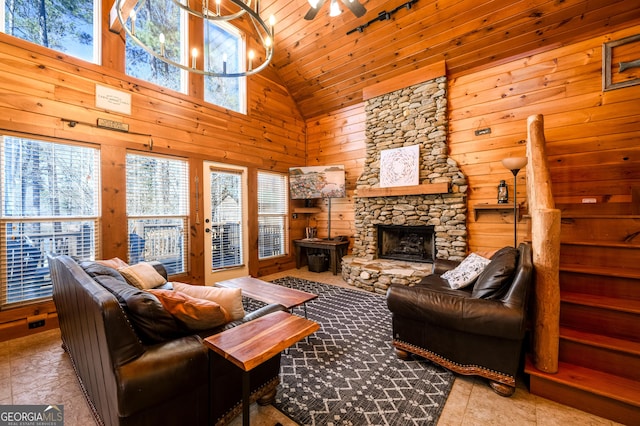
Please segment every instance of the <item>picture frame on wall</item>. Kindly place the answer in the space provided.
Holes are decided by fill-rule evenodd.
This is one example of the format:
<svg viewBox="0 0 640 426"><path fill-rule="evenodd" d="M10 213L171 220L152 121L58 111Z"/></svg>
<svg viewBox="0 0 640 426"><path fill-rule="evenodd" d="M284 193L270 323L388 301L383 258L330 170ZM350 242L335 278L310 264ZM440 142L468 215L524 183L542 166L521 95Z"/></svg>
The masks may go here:
<svg viewBox="0 0 640 426"><path fill-rule="evenodd" d="M613 90L640 84L640 34L638 34L618 40L609 42L603 44L603 91Z"/></svg>

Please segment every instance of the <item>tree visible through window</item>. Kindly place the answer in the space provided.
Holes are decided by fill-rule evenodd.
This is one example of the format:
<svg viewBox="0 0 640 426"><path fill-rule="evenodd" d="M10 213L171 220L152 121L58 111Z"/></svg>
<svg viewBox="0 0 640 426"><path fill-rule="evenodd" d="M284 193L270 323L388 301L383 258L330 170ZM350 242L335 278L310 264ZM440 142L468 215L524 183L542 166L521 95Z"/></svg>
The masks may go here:
<svg viewBox="0 0 640 426"><path fill-rule="evenodd" d="M136 10L135 35L147 46L158 52L162 51L160 47L161 34L164 39L164 51L166 56L177 63L184 63L185 53L184 42L187 38L187 26L180 8L176 6L173 0L157 0L152 2L148 1L140 3ZM126 46L126 73L130 75L173 90L186 92L186 84L182 80L182 73L180 69L155 58L131 40L127 39ZM127 25L132 25L129 20Z"/></svg>
<svg viewBox="0 0 640 426"><path fill-rule="evenodd" d="M99 24L100 0L0 0L2 7L0 14L3 18L0 23L3 32L45 47L60 51L87 61L98 63L99 42Z"/></svg>
<svg viewBox="0 0 640 426"><path fill-rule="evenodd" d="M127 207L129 242L129 263L133 264L143 261L155 260L162 262L169 274L186 272L186 258L188 215L189 211L188 198L188 165L187 160L129 153L127 157Z"/></svg>
<svg viewBox="0 0 640 426"><path fill-rule="evenodd" d="M64 144L7 136L0 138L0 176L2 205L0 211L0 271L1 306L24 303L38 299L50 297L52 293L46 254L68 255L76 259L94 259L99 250L98 228L99 212L99 150L91 147Z"/></svg>
<svg viewBox="0 0 640 426"><path fill-rule="evenodd" d="M227 73L236 73L244 71L245 43L239 31L229 24L207 22L205 26L205 65L207 69L216 72L222 72L225 68ZM246 78L205 77L205 101L218 105L237 112L245 113L245 92Z"/></svg>

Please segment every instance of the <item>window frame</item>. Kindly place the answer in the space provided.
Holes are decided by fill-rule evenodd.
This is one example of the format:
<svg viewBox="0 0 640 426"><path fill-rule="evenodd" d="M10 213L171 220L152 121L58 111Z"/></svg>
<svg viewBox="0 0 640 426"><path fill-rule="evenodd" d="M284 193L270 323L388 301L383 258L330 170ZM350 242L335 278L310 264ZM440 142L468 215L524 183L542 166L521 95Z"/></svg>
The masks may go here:
<svg viewBox="0 0 640 426"><path fill-rule="evenodd" d="M133 264L144 261L159 261L165 265L168 275L175 275L189 273L189 248L190 204L189 193L190 189L189 172L189 162L187 158L177 156L154 154L132 150L128 150L125 157L126 189L126 209L128 249L127 256L128 263ZM184 173L182 185L185 190L178 202L178 211L161 213L147 212L131 212L130 193L134 188L129 176L129 160L130 156L148 159L153 158L170 162L179 162L181 166L179 172ZM177 245L178 255L177 259L171 252L171 248L176 246L176 241L181 242L181 247ZM149 256L146 252L156 250L155 255ZM143 226L142 231L138 230L137 226ZM153 181L151 183L157 186L158 182ZM151 201L156 206L161 204ZM138 235L134 239L132 234ZM175 225L170 224L173 220Z"/></svg>
<svg viewBox="0 0 640 426"><path fill-rule="evenodd" d="M204 21L202 44L204 52L207 45L206 40L208 32L206 26L208 24L217 26L223 30L237 37L240 47L237 53L238 57L238 71L242 72L246 71L246 61L245 61L247 49L247 36L241 29L225 21L212 21L210 22ZM238 109L233 109L226 105L221 105L212 101L207 99L207 82L215 77L204 76L203 99L206 103L231 110L246 115L247 113L248 94L247 89L247 77L238 77L238 91L237 95L238 103ZM204 62L208 64L209 59ZM205 56L209 58L209 54Z"/></svg>
<svg viewBox="0 0 640 426"><path fill-rule="evenodd" d="M102 0L92 0L93 4L93 12L92 17L93 21L92 26L93 33L92 54L92 58L88 59L77 55L71 52L61 50L43 45L21 37L6 33L6 0L0 0L0 32L5 34L50 50L68 55L78 59L98 65L102 65Z"/></svg>
<svg viewBox="0 0 640 426"><path fill-rule="evenodd" d="M99 147L88 143L63 141L36 136L4 133L0 135L0 151L2 155L0 161L0 240L7 243L0 246L0 310L37 303L52 298L51 278L48 269L47 254L67 254L78 260L87 258L94 259L101 255L101 153ZM50 154L56 156L55 146L84 148L87 155L92 153L90 183L84 187L92 190L91 214L64 214L52 215L45 204L43 214L24 214L30 212L20 211L21 214L12 214L5 210L5 204L13 196L5 192L5 183L8 179L4 151L6 137L52 145ZM58 178L54 183L41 189L54 191L83 184L76 180L73 186L66 180L70 174L54 173ZM12 301L9 285L17 285L23 294L32 294ZM28 228L32 226L38 229L37 233L31 232L9 233L9 228L16 226ZM18 274L19 280L11 283L10 272L12 268ZM75 153L68 151L65 158L71 158ZM62 228L71 225L71 231ZM25 194L24 187L20 194ZM42 212L43 206L37 207Z"/></svg>
<svg viewBox="0 0 640 426"><path fill-rule="evenodd" d="M258 260L261 261L286 256L289 254L289 184L288 174L270 171L257 170L257 193L256 197L257 201L258 241ZM260 184L260 175L265 175L276 176L282 180L282 193L274 198L277 205L282 205L284 209L280 212L266 211L268 212L261 211L261 206L260 197L261 191L268 188L264 185ZM261 232L261 219L267 218L281 218L282 226L282 234L279 235L280 243L280 253L272 254L263 256L262 252L268 248L261 246L261 238L267 234ZM275 189L271 187L267 189Z"/></svg>

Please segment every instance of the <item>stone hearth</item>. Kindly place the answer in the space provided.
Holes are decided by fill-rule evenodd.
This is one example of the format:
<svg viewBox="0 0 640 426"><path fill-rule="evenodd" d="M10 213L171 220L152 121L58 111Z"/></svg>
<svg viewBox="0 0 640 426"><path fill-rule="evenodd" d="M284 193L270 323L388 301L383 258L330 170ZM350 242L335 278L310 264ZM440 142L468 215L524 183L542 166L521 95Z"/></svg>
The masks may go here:
<svg viewBox="0 0 640 426"><path fill-rule="evenodd" d="M343 257L342 274L344 280L352 285L380 293L385 293L390 283L414 284L432 271L432 264L378 259L376 225L433 226L435 233L435 259L462 260L467 254L467 237L466 178L455 161L448 156L447 135L447 113L446 78L445 76L366 100L366 156L363 171L356 184L355 201L355 236L352 256ZM446 184L448 192L435 194L391 196L358 196L359 190L379 187L380 165L380 151L409 146L420 146L419 175L420 184Z"/></svg>

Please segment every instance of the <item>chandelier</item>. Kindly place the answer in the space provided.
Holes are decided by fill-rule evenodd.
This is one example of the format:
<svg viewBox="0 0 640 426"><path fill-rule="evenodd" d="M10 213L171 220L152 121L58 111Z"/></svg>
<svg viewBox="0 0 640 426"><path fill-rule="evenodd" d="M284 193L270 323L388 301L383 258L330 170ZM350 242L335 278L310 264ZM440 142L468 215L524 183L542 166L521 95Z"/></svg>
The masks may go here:
<svg viewBox="0 0 640 426"><path fill-rule="evenodd" d="M258 73L268 66L273 56L273 48L275 17L271 15L267 23L259 14L259 0L255 0L255 8L251 6L252 0L224 0L224 12L222 5L222 0L213 0L213 11L210 7L209 0L170 0L183 11L203 22L227 22L246 17L253 28L264 50L263 61L255 66L254 61L257 55L252 49L247 52L246 68L237 72L227 72L227 60L226 55L222 55L222 66L220 70L206 69L205 64L208 62L203 60L200 68L198 61L199 52L195 47L190 50L190 64L185 64L183 59L169 57L166 52L165 39L165 34L161 32L157 35L159 48L153 48L139 38L136 34L136 10L141 8L147 0L116 0L114 5L117 18L129 39L158 60L192 73L213 77L244 77ZM189 6L191 2L201 4L201 9ZM129 10L128 15L122 10Z"/></svg>

